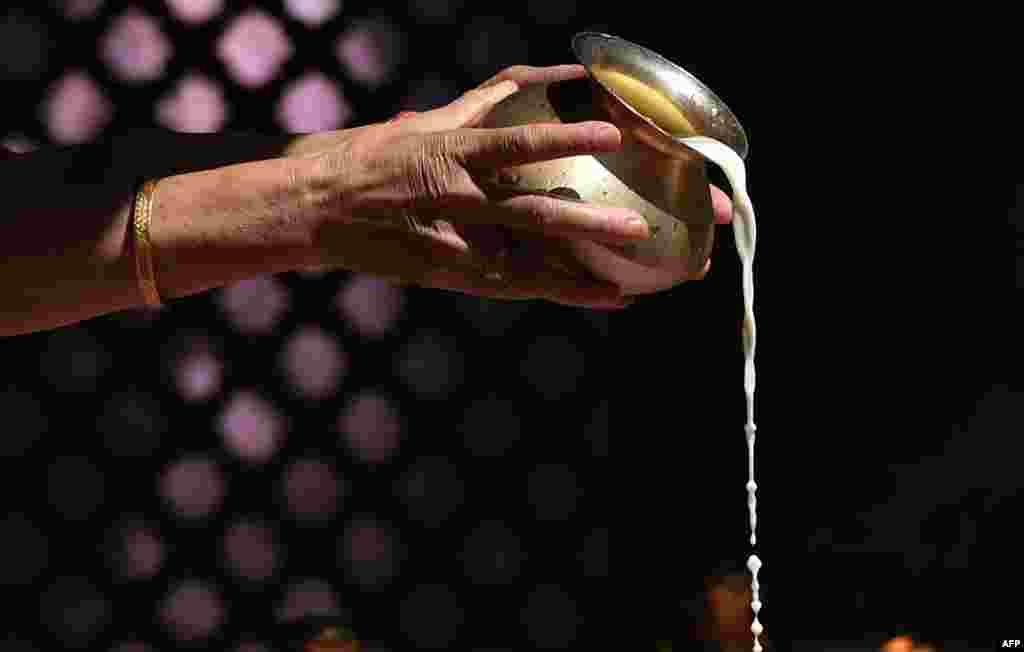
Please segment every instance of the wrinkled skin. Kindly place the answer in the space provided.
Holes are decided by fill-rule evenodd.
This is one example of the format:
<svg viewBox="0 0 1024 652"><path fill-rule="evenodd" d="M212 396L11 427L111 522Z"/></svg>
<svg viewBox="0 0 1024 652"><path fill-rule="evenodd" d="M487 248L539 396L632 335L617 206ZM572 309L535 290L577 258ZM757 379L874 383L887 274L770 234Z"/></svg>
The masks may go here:
<svg viewBox="0 0 1024 652"><path fill-rule="evenodd" d="M288 155L310 162L300 182L318 207L315 227L321 268L342 268L374 274L398 283L445 289L499 299L538 299L597 308L619 308L629 304L617 286L596 279L580 264L572 262L570 239L617 245L646 237L646 229L634 234L624 228L624 218L640 217L630 211L571 202L543 194L511 194L494 184L502 168L536 161L615 150L622 142L618 130L608 123L582 123L571 125L529 125L504 129L479 129L489 110L523 85L576 78L585 75L584 67L571 65L542 68L518 66L507 69L444 107L421 113L405 113L390 122L307 136L297 142ZM719 189L711 187L717 222L731 220L731 203ZM486 272L500 267L501 279L487 277Z"/></svg>

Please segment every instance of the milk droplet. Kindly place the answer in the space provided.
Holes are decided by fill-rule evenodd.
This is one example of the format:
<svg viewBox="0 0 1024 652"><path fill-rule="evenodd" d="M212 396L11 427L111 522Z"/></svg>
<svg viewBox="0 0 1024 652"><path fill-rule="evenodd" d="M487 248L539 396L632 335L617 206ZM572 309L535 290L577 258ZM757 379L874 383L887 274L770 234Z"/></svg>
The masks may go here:
<svg viewBox="0 0 1024 652"><path fill-rule="evenodd" d="M757 573L762 566L762 562L757 555L751 555L748 559L747 566L749 570L753 573Z"/></svg>

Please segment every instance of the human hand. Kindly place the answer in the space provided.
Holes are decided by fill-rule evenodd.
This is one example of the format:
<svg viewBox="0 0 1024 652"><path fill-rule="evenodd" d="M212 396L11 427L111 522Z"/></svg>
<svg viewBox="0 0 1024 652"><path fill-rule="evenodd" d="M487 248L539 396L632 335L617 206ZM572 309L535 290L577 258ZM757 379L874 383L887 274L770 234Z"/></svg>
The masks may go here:
<svg viewBox="0 0 1024 652"><path fill-rule="evenodd" d="M586 240L572 240L568 242L569 253L577 263L595 277L620 284L625 292L632 296L655 293L672 288L683 282L704 279L712 267L710 254L701 271L693 274L683 262L669 259L669 264L649 264L634 259L622 248ZM733 219L733 207L730 197L714 185L708 184L715 224L730 224Z"/></svg>
<svg viewBox="0 0 1024 652"><path fill-rule="evenodd" d="M516 82L506 79L474 89L447 106L392 122L336 132L318 148L298 153L309 162L299 183L315 209L314 228L323 266L370 272L396 281L504 299L540 299L596 307L618 307L626 304L616 285L587 278L575 278L548 265L546 254L563 246L567 239L582 239L619 245L647 237L648 229L640 216L632 211L563 200L547 194L499 194L487 181L500 168L556 158L612 151L621 145L621 134L611 124L533 125L501 129L473 128L491 108L518 89ZM529 245L506 250L502 259L494 260L494 236L510 232Z"/></svg>
<svg viewBox="0 0 1024 652"><path fill-rule="evenodd" d="M668 288L687 280L699 280L704 278L710 269L711 263L710 257L701 273L695 278L686 276L683 268L654 270L624 256L614 247L606 247L602 243L586 240L574 240L567 243L567 247L548 257L552 261L575 260L578 269L587 270L588 275L591 269L611 272L609 276L620 276L624 278L657 278L657 282L651 287ZM540 83L545 84L583 78L587 74L585 66L577 64L546 67L514 66L505 69L481 84L481 88L491 86L510 79L521 86ZM724 225L733 222L733 209L730 197L718 187L709 184L715 223ZM480 117L478 123L484 120L486 114Z"/></svg>
<svg viewBox="0 0 1024 652"><path fill-rule="evenodd" d="M593 241L578 240L569 243L569 251L559 253L576 259L584 269L606 269L624 277L648 277L652 270L621 255L615 250ZM483 83L480 87L487 87L509 79L521 86L539 83L546 84L583 78L588 73L583 65L574 64L547 67L513 66L505 69ZM730 224L733 218L733 209L731 200L727 194L713 184L709 184L715 224ZM657 287L667 288L686 280L699 280L704 278L710 269L710 258L699 276L694 279L687 277L682 268L659 270ZM485 118L481 115L480 122Z"/></svg>

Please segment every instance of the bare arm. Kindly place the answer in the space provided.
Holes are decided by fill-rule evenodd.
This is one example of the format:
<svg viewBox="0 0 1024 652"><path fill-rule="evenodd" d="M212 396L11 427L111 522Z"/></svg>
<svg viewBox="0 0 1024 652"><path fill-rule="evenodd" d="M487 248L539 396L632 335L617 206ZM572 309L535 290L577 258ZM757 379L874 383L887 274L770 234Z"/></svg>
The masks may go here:
<svg viewBox="0 0 1024 652"><path fill-rule="evenodd" d="M154 198L151 236L157 251L154 261L158 288L164 300L189 295L254 275L299 268L311 254L309 229L291 219L302 199L295 182L304 159L284 157L300 148L303 137L226 134L188 135L153 129L117 133L96 144L48 150L0 161L5 208L0 227L0 335L13 335L43 330L142 305L130 244L129 215L137 181L141 178L164 177Z"/></svg>
<svg viewBox="0 0 1024 652"><path fill-rule="evenodd" d="M565 264L566 240L574 237L620 245L650 236L643 219L634 211L567 201L541 193L493 193L477 180L494 178L500 168L546 160L610 151L621 146L621 133L611 124L527 125L502 129L478 128L483 116L519 86L507 79L468 92L448 105L398 122L301 136L189 135L157 130L124 131L93 145L56 149L0 161L4 206L0 221L0 335L14 335L49 329L144 304L135 273L130 214L137 183L143 178L161 178L152 206L151 236L157 289L164 300L193 294L252 276L298 269L345 268L408 283L504 299L541 299L589 307L621 308L628 304L616 284L592 277L580 263ZM513 232L518 246L493 260L491 242ZM557 68L519 70L527 77L569 73Z"/></svg>

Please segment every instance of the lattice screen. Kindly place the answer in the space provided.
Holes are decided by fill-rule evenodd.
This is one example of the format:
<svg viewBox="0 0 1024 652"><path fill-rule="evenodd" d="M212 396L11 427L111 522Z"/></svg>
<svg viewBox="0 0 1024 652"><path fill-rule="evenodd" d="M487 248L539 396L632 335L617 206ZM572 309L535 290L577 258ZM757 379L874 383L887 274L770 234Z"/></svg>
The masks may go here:
<svg viewBox="0 0 1024 652"><path fill-rule="evenodd" d="M490 302L450 294L397 288L372 277L333 273L262 277L180 301L161 311L129 312L3 342L0 411L5 417L0 456L18 488L0 525L2 578L19 596L6 612L4 651L78 649L142 652L176 649L278 650L285 624L323 613L351 623L370 649L570 648L601 623L586 617L597 586L607 574L608 534L602 488L609 408L594 377L607 329L607 315L544 305ZM194 132L234 129L315 131L385 118L399 110L435 107L505 65L529 60L522 29L506 17L479 16L460 4L419 0L399 10L322 0L247 3L206 0L120 3L80 0L10 11L0 29L9 63L5 75L30 89L18 119L7 125L6 145L16 149L91 141L120 120ZM522 25L565 20L573 3L555 2L536 20L523 10Z"/></svg>

